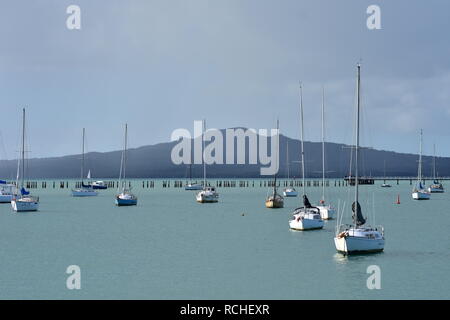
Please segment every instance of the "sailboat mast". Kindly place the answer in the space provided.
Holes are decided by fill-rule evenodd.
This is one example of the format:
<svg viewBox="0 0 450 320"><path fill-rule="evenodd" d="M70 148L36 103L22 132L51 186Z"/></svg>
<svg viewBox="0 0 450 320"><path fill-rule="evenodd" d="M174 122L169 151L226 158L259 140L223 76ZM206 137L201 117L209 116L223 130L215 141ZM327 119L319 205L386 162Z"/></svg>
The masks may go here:
<svg viewBox="0 0 450 320"><path fill-rule="evenodd" d="M207 187L206 182L206 170L205 153L205 137L206 125L206 121L204 118L203 122L202 142L202 147L203 151L202 153L203 171L204 180L203 184L205 189Z"/></svg>
<svg viewBox="0 0 450 320"><path fill-rule="evenodd" d="M21 188L25 187L24 186L25 165L25 108L23 108L23 112L22 131L22 155L21 153L22 161L22 171L21 184Z"/></svg>
<svg viewBox="0 0 450 320"><path fill-rule="evenodd" d="M123 173L123 178L124 182L122 183L125 183L126 171L127 152L127 134L128 136L127 129L127 124L125 124L125 129L124 146L124 156Z"/></svg>
<svg viewBox="0 0 450 320"><path fill-rule="evenodd" d="M287 180L289 181L290 172L289 159L289 144L287 140L286 147L286 154L287 170Z"/></svg>
<svg viewBox="0 0 450 320"><path fill-rule="evenodd" d="M322 113L321 111L322 133L322 200L325 201L325 132L324 123L325 119L324 110L324 87L322 87Z"/></svg>
<svg viewBox="0 0 450 320"><path fill-rule="evenodd" d="M277 117L277 132L276 136L277 140L276 141L276 150L271 151L271 152L275 152L276 158L276 165L278 168L279 158L279 120ZM275 173L274 176L273 195L274 198L276 194L277 182L277 173Z"/></svg>
<svg viewBox="0 0 450 320"><path fill-rule="evenodd" d="M435 144L433 144L433 178L435 182L436 180L436 151Z"/></svg>
<svg viewBox="0 0 450 320"><path fill-rule="evenodd" d="M356 134L355 157L355 213L354 217L355 217L354 221L356 226L356 224L358 208L359 188L358 173L358 163L359 145L360 117L360 67L361 67L359 63L358 62L357 69L357 101L356 124Z"/></svg>
<svg viewBox="0 0 450 320"><path fill-rule="evenodd" d="M85 143L85 128L83 128L82 131L82 153L81 170L81 179L83 183L84 173L84 163Z"/></svg>
<svg viewBox="0 0 450 320"><path fill-rule="evenodd" d="M300 83L300 104L301 124L301 154L302 174L302 183L303 195L306 195L305 186L305 170L304 151L304 133L303 114L303 107L302 90L302 86Z"/></svg>
<svg viewBox="0 0 450 320"><path fill-rule="evenodd" d="M422 139L423 131L421 128L420 132L420 136L419 151L419 162L418 177L418 181L421 182L422 180Z"/></svg>

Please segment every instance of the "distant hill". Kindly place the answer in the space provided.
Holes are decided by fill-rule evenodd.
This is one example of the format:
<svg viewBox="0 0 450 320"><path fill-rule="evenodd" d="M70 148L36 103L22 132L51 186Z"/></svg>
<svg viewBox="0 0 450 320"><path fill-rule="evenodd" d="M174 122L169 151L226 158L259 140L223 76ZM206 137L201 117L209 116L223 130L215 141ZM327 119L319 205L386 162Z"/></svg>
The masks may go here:
<svg viewBox="0 0 450 320"><path fill-rule="evenodd" d="M178 142L167 142L128 150L128 157L127 176L133 178L183 178L187 176L187 165L174 165L171 161L171 150ZM386 160L386 176L417 176L417 155L363 148L361 152L361 174L369 176L384 176L384 163ZM43 178L78 178L80 174L80 154L59 157L30 159L27 163L27 171L30 179ZM86 154L86 170L91 170L92 178L114 178L118 177L120 165L121 151L102 152L91 152ZM333 178L341 178L349 174L351 148L347 145L334 143L326 143L326 156L327 176ZM233 178L260 177L260 164L256 165L211 165L207 167L208 178L223 177ZM286 173L286 144L289 143L289 156L292 177L300 177L300 165L299 161L300 141L280 135L280 167L279 176L284 177ZM305 161L307 176L311 178L321 176L322 161L321 154L321 143L311 142L305 142ZM2 160L0 164L0 178L13 179L16 173L17 160ZM450 176L450 158L436 157L438 176ZM425 176L432 176L432 157L423 157L424 163L423 171ZM193 173L194 177L202 177L202 165L193 165Z"/></svg>

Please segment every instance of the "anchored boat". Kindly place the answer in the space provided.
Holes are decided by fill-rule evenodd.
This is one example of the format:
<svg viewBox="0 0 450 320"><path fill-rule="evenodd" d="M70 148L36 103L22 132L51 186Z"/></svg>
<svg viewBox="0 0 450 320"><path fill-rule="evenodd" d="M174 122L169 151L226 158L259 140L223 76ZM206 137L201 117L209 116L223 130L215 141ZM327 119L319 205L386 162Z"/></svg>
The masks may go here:
<svg viewBox="0 0 450 320"><path fill-rule="evenodd" d="M14 196L14 191L16 188L17 187L13 184L9 184L5 181L4 180L0 180L0 203L10 203L11 201Z"/></svg>
<svg viewBox="0 0 450 320"><path fill-rule="evenodd" d="M118 206L132 206L137 205L138 198L131 192L131 187L129 181L127 185L126 179L127 149L127 124L125 124L124 147L122 153L120 172L119 176L118 193L115 199L115 204Z"/></svg>
<svg viewBox="0 0 450 320"><path fill-rule="evenodd" d="M215 187L208 186L206 179L206 173L205 150L205 139L204 135L206 130L206 122L207 121L203 120L202 145L203 149L202 151L203 173L203 187L201 191L196 194L196 201L200 203L215 203L219 201L219 194L216 189Z"/></svg>
<svg viewBox="0 0 450 320"><path fill-rule="evenodd" d="M418 174L417 181L412 191L412 198L415 200L429 200L431 196L431 194L425 189L423 184L422 183L422 140L423 132L421 128L420 133L420 142L419 144L420 148L419 153Z"/></svg>
<svg viewBox="0 0 450 320"><path fill-rule="evenodd" d="M325 169L325 107L324 88L322 88L322 106L321 110L322 110L321 114L322 114L321 118L322 128L322 167L322 197L317 208L319 209L321 218L324 220L330 220L334 218L336 213L335 208L331 204L327 204L325 200L325 180L326 176Z"/></svg>
<svg viewBox="0 0 450 320"><path fill-rule="evenodd" d="M274 180L273 185L273 189L272 194L268 197L266 198L265 203L266 208L270 208L272 209L279 208L283 208L284 206L284 199L277 191L277 185L276 174Z"/></svg>
<svg viewBox="0 0 450 320"><path fill-rule="evenodd" d="M357 65L357 105L356 128L355 159L355 192L354 201L352 207L353 225L345 224L337 224L336 233L334 240L335 246L337 251L346 255L350 254L367 253L379 252L384 250L385 241L384 234L384 229L382 226L376 227L366 226L366 220L363 216L359 200L358 160L359 151L360 119L360 64Z"/></svg>
<svg viewBox="0 0 450 320"><path fill-rule="evenodd" d="M320 209L311 205L305 193L303 196L303 206L295 209L293 213L293 217L289 222L290 229L300 231L311 230L322 229L324 225L323 219L321 218Z"/></svg>
<svg viewBox="0 0 450 320"><path fill-rule="evenodd" d="M94 190L92 186L88 184L84 184L84 173L85 151L85 128L83 128L82 133L82 149L81 170L81 186L80 188L72 189L71 193L73 197L84 197L97 196L98 192ZM90 177L90 170L88 174L88 180Z"/></svg>
<svg viewBox="0 0 450 320"><path fill-rule="evenodd" d="M275 172L274 177L274 179L272 191L271 195L266 198L265 203L266 208L276 209L277 208L283 208L284 206L284 199L279 193L278 195L277 186L277 175ZM279 158L279 122L277 119L277 125L276 146L276 160L278 164ZM274 138L273 136L272 139Z"/></svg>
<svg viewBox="0 0 450 320"><path fill-rule="evenodd" d="M18 166L16 184L18 186L20 186L20 190L13 197L11 200L11 204L14 211L18 212L35 211L39 210L39 197L30 195L30 192L25 189L25 108L23 108L22 127L22 137L21 158L19 161ZM21 177L20 182L19 181L19 176Z"/></svg>
<svg viewBox="0 0 450 320"><path fill-rule="evenodd" d="M385 182L381 185L381 187L386 188L390 188L391 186L391 185ZM384 160L384 180L386 180L386 160Z"/></svg>
<svg viewBox="0 0 450 320"><path fill-rule="evenodd" d="M305 179L305 168L304 145L304 131L303 110L302 87L300 84L300 104L301 126L301 156L302 174L303 206L295 209L293 213L293 217L289 222L290 229L301 231L308 230L323 229L324 223L320 213L320 209L311 205L308 199L306 194Z"/></svg>
<svg viewBox="0 0 450 320"><path fill-rule="evenodd" d="M192 180L192 164L190 164L189 167L189 183L185 185L185 190L193 191L198 190L202 190L203 188L202 184L198 183L194 183Z"/></svg>
<svg viewBox="0 0 450 320"><path fill-rule="evenodd" d="M283 191L283 196L288 197L297 197L298 195L298 193L293 186L287 186ZM290 172L289 151L289 143L287 140L286 145L286 159L287 177L287 181L289 184Z"/></svg>
<svg viewBox="0 0 450 320"><path fill-rule="evenodd" d="M433 184L431 184L428 188L428 192L431 193L444 193L444 188L442 184L443 183L440 183L436 176L436 149L434 144L433 148L434 152L433 159Z"/></svg>
<svg viewBox="0 0 450 320"><path fill-rule="evenodd" d="M98 190L106 190L107 188L107 186L105 182L103 181L94 181L91 185L93 189Z"/></svg>

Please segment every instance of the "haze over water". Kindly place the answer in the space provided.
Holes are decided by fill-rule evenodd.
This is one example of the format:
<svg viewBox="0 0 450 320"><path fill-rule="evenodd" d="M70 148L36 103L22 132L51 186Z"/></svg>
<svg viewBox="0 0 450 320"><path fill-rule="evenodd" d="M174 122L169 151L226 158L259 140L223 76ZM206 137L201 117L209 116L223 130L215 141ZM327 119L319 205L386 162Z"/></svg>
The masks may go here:
<svg viewBox="0 0 450 320"><path fill-rule="evenodd" d="M336 221L327 221L323 231L291 232L288 226L291 211L300 204L300 198L285 198L285 208L276 210L266 209L263 203L269 188L259 187L259 182L255 182L255 188L219 188L220 202L216 204L197 204L193 192L175 188L163 189L157 180L155 189L142 189L142 180L134 180L134 190L140 201L136 207L114 207L115 190L110 189L93 198L74 198L69 195L69 189L42 189L32 190L41 200L39 213L13 213L9 204L1 204L0 210L0 299L9 299L280 299L450 299L450 281L448 270L450 258L449 214L450 197L448 193L432 195L432 201L413 201L410 194L411 188L408 182L393 183L390 189L377 186L361 186L363 213L368 216L375 198L376 223L385 226L386 243L385 251L380 254L345 257L335 252L333 240ZM351 188L331 186L327 188L327 197L336 207L339 199L348 203L343 222L350 222ZM78 265L81 269L81 290L67 290L65 269L70 265ZM369 275L365 272L369 265L378 265L381 269L381 290L369 290L365 284ZM317 203L322 188L310 187L307 192L312 203ZM401 205L394 204L399 193ZM369 223L374 224L370 213Z"/></svg>

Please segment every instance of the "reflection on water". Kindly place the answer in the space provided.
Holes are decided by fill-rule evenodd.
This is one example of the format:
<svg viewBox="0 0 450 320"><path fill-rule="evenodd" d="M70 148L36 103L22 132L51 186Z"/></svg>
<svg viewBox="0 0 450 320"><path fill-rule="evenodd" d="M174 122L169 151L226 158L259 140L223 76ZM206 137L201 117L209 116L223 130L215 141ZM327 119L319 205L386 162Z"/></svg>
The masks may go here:
<svg viewBox="0 0 450 320"><path fill-rule="evenodd" d="M346 255L336 252L333 256L334 261L338 264L339 264L343 265L348 263L348 255Z"/></svg>
<svg viewBox="0 0 450 320"><path fill-rule="evenodd" d="M358 254L346 255L337 252L333 257L336 263L341 264L346 264L352 262L364 263L365 262L372 262L376 261L376 257L380 255L384 254L384 252L371 253L367 254Z"/></svg>

